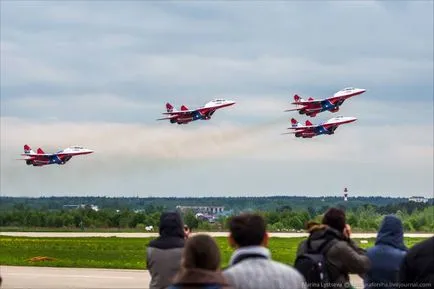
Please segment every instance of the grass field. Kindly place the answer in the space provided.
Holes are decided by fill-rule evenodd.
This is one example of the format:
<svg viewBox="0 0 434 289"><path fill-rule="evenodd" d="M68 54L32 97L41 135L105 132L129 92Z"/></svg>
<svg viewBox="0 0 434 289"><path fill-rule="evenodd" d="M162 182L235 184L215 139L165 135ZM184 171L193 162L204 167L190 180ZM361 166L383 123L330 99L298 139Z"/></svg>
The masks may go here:
<svg viewBox="0 0 434 289"><path fill-rule="evenodd" d="M70 267L87 268L106 268L129 269L146 269L145 259L146 253L146 247L153 238L118 238L114 237L104 238L95 237L91 238L37 238L0 236L0 265L32 266ZM288 264L293 264L298 244L305 238L270 238L270 249L272 253L273 259ZM226 237L216 237L222 256L222 266L226 267L233 250L228 246ZM419 242L424 238L405 238L406 245L410 247ZM366 248L373 245L374 239L369 239L367 244L360 243L361 238L355 240L361 247ZM54 258L54 260L32 261L29 259L40 256L45 257Z"/></svg>
<svg viewBox="0 0 434 289"><path fill-rule="evenodd" d="M91 233L97 232L106 233L104 232L111 233L147 233L143 229L137 228L86 228L83 230L79 228L73 227L62 227L58 228L48 227L18 227L8 226L4 227L0 226L0 232L84 232ZM351 230L354 233L378 233L374 230L357 230L356 228ZM212 232L219 232L219 230L206 230ZM153 233L158 233L158 230L154 230ZM410 233L427 233L425 232L415 232ZM273 230L268 232L274 232Z"/></svg>

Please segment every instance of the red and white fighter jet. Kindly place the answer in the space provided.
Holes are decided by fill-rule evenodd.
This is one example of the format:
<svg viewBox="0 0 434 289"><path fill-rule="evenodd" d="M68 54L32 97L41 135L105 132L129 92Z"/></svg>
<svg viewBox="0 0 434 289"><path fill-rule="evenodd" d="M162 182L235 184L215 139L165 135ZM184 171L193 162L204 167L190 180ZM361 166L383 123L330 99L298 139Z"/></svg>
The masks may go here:
<svg viewBox="0 0 434 289"><path fill-rule="evenodd" d="M197 109L191 110L184 105L180 106L180 110L176 110L170 103L166 103L166 111L162 114L170 116L162 118L156 120L170 120L170 123L186 124L192 121L201 120L209 120L216 110L226 107L234 105L236 101L221 99L216 99L207 103L203 106Z"/></svg>
<svg viewBox="0 0 434 289"><path fill-rule="evenodd" d="M307 116L314 117L319 113L326 111L329 111L333 113L337 112L344 101L354 96L364 93L367 90L358 88L349 87L341 90L337 92L332 96L325 99L315 99L310 97L306 100L302 98L296 94L294 96L294 100L293 104L301 107L285 110L286 111L299 111L299 114L306 114Z"/></svg>
<svg viewBox="0 0 434 289"><path fill-rule="evenodd" d="M27 165L40 166L48 165L53 164L63 165L67 162L74 156L88 154L95 152L93 150L87 149L81 146L72 146L65 149L52 154L47 154L40 148L38 148L36 153L31 149L29 145L25 144L24 147L24 154L21 155L28 157L20 160L25 160Z"/></svg>
<svg viewBox="0 0 434 289"><path fill-rule="evenodd" d="M334 134L335 130L341 125L353 122L358 119L354 117L349 117L339 116L330 119L322 123L316 125L312 124L309 120L306 120L305 125L300 124L296 119L292 118L291 121L292 126L287 129L295 130L288 133L282 133L285 134L294 134L297 138L301 137L302 138L311 138L316 136L325 134L329 135Z"/></svg>

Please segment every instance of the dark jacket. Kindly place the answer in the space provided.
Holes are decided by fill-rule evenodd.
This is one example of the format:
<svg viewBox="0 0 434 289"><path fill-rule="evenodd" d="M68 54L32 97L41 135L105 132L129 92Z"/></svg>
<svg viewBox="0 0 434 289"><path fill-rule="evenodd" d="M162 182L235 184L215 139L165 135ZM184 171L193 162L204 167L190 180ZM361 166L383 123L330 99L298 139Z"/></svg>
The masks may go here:
<svg viewBox="0 0 434 289"><path fill-rule="evenodd" d="M327 268L334 287L344 286L350 282L349 274L356 274L363 275L370 269L370 262L363 249L358 247L352 240L347 238L340 232L332 228L325 225L316 225L309 230L312 250L316 250L328 240L333 240L325 254L325 258L327 263ZM307 252L307 239L300 244L297 252L297 256Z"/></svg>
<svg viewBox="0 0 434 289"><path fill-rule="evenodd" d="M417 288L412 284L419 284L419 288L434 288L434 237L430 237L430 238L419 243L410 248L402 263L399 274L399 278L402 288Z"/></svg>
<svg viewBox="0 0 434 289"><path fill-rule="evenodd" d="M232 289L220 271L212 271L200 269L182 269L179 273L175 278L172 285L167 289L191 289L195 288L197 289L202 288L206 288L211 285L217 285L216 288Z"/></svg>
<svg viewBox="0 0 434 289"><path fill-rule="evenodd" d="M182 252L185 240L184 238L183 223L181 217L178 213L163 213L160 218L159 237L149 243L147 250L147 259L146 257L147 267L151 276L150 289L163 289L170 285L174 277L179 271L181 263Z"/></svg>
<svg viewBox="0 0 434 289"><path fill-rule="evenodd" d="M392 215L384 216L384 218L376 239L375 246L367 250L367 255L371 262L371 268L366 275L364 281L365 289L375 289L397 288L398 276L400 266L402 261L405 256L407 249L403 241L403 228L401 220Z"/></svg>

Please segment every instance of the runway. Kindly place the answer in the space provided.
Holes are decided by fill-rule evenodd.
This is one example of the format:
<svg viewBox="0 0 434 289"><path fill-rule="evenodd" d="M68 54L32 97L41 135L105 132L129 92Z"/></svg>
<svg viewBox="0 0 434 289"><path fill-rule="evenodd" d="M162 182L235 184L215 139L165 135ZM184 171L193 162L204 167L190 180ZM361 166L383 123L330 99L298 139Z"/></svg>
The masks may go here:
<svg viewBox="0 0 434 289"><path fill-rule="evenodd" d="M6 236L27 237L61 237L65 238L92 237L108 237L131 238L140 238L157 237L159 233L111 233L89 232L0 232L0 235ZM306 237L309 235L306 233L286 232L274 232L270 233L270 237L293 238L302 237ZM405 233L404 235L405 237L428 238L434 236L434 233ZM354 233L350 236L353 238L375 238L377 234L375 233ZM194 234L204 233L212 236L213 237L224 237L228 236L228 232L195 232Z"/></svg>
<svg viewBox="0 0 434 289"><path fill-rule="evenodd" d="M2 289L57 289L61 288L70 289L112 289L116 288L135 289L149 289L150 276L148 270L130 270L108 269L95 269L39 267L0 266L0 273L3 279ZM351 282L355 288L363 288L361 279L355 275L351 275Z"/></svg>

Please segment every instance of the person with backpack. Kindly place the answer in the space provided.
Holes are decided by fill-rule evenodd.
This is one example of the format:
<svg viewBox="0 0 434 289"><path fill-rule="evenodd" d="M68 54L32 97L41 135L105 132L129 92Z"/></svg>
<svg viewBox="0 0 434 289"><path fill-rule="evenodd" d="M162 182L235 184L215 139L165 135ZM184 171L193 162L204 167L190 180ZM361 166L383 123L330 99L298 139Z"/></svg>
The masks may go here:
<svg viewBox="0 0 434 289"><path fill-rule="evenodd" d="M363 249L358 247L353 240L350 239L351 229L346 223L345 212L336 208L330 208L323 216L322 224L312 226L309 230L310 236L299 245L294 266L304 277L307 283L308 288L347 288L351 287L349 274L358 274L362 277L370 268L371 264Z"/></svg>
<svg viewBox="0 0 434 289"><path fill-rule="evenodd" d="M265 221L262 216L254 214L243 214L238 216L232 217L229 221L229 226L230 234L228 239L230 246L236 249L229 261L229 267L224 270L223 274L226 278L231 286L236 289L305 289L304 277L293 268L287 265L272 260L270 252L267 248L269 239L267 234Z"/></svg>
<svg viewBox="0 0 434 289"><path fill-rule="evenodd" d="M185 245L181 267L179 272L174 279L173 284L167 288L169 289L232 289L228 284L220 271L220 251L214 239L208 235L200 234L188 238Z"/></svg>

